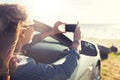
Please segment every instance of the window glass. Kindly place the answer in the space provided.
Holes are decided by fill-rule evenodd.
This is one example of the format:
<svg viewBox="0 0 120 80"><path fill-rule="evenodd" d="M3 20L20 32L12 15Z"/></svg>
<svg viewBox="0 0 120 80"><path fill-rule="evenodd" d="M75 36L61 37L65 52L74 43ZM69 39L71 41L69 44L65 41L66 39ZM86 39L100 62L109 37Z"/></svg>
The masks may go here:
<svg viewBox="0 0 120 80"><path fill-rule="evenodd" d="M97 54L96 48L94 44L93 46L93 44L88 42L82 41L81 46L82 44L82 48L81 53L87 55L92 56L96 56Z"/></svg>

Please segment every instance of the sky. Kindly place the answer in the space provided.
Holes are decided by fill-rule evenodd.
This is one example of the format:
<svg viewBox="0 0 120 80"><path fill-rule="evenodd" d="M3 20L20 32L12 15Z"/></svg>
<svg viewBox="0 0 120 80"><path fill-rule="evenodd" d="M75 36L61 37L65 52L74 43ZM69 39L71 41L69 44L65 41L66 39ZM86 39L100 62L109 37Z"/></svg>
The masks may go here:
<svg viewBox="0 0 120 80"><path fill-rule="evenodd" d="M19 3L24 5L27 6L33 18L40 20L47 23L51 25L53 23L58 20L61 20L70 23L76 23L78 21L82 24L119 24L120 22L120 10L119 12L120 4L120 0L0 0L0 3L5 3L3 2L12 3Z"/></svg>
<svg viewBox="0 0 120 80"><path fill-rule="evenodd" d="M106 34L105 38L107 36L111 37L114 35L112 34L117 35L117 36L113 38L118 38L120 39L119 35L120 35L120 16L120 9L119 11L120 5L120 0L0 0L0 3L19 3L26 6L30 12L32 17L33 18L47 24L51 26L53 26L56 21L60 20L67 23L77 23L78 20L80 24L109 24L107 25L111 24L113 26L107 26L107 28L111 27L110 29L106 29L102 28L98 29L99 30L95 32L95 28L91 26L91 33L92 36L94 31L95 36L98 36L99 33L101 36L103 36ZM88 35L86 33L90 32L89 30L90 26L86 26L88 27L83 29L86 29L84 30L85 34ZM103 35L102 35L101 34L101 31L103 34ZM99 27L101 26L97 26L95 27ZM107 33L103 33L105 32ZM90 37L90 33L89 34Z"/></svg>

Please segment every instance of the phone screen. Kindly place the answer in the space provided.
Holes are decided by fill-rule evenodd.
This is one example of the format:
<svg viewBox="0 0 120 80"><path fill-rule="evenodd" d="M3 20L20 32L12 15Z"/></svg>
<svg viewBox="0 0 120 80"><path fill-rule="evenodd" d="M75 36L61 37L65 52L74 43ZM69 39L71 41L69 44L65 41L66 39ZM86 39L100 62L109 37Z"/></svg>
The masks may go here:
<svg viewBox="0 0 120 80"><path fill-rule="evenodd" d="M66 24L65 27L65 31L68 32L74 32L76 27L76 24Z"/></svg>

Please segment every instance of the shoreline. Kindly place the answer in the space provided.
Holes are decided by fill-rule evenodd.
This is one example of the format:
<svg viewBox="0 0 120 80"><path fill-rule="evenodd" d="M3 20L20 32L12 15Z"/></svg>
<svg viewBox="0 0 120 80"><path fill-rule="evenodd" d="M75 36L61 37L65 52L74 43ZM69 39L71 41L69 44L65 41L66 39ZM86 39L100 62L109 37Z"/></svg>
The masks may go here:
<svg viewBox="0 0 120 80"><path fill-rule="evenodd" d="M114 46L118 48L119 51L120 49L120 39L103 39L99 38L101 39L97 38L93 38L91 37L87 38L87 36L85 39L85 37L81 39L86 40L92 42L96 44L100 44L105 46L108 47Z"/></svg>

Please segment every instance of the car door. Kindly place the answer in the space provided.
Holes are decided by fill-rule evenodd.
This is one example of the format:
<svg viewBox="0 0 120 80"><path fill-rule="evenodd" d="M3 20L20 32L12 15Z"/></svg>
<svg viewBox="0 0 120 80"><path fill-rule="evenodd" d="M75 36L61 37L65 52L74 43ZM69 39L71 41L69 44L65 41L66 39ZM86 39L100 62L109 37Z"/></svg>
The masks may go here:
<svg viewBox="0 0 120 80"><path fill-rule="evenodd" d="M81 41L83 42L80 44L82 44L82 48L80 56L80 61L79 59L78 65L71 77L71 78L67 80L91 80L91 78L94 68L97 63L98 59L97 57L97 53L95 45L94 45L91 43L85 41Z"/></svg>

